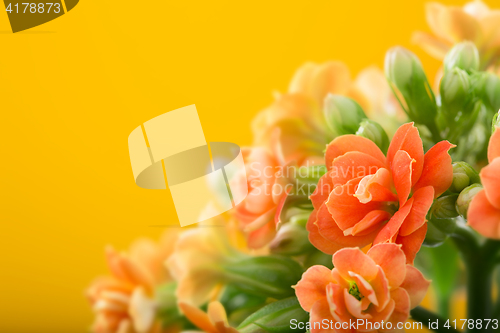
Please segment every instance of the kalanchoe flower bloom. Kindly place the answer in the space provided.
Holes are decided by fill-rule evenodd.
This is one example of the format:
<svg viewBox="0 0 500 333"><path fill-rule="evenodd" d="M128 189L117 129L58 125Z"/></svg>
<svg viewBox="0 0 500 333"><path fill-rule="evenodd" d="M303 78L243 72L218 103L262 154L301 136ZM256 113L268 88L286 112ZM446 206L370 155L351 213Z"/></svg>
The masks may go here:
<svg viewBox="0 0 500 333"><path fill-rule="evenodd" d="M195 325L206 333L238 333L238 331L229 326L226 312L222 304L219 301L209 302L208 308L206 313L198 308L186 303L179 303L179 307L186 317Z"/></svg>
<svg viewBox="0 0 500 333"><path fill-rule="evenodd" d="M376 244L389 242L401 244L408 262L412 263L425 237L427 228L426 215L434 199L448 189L453 179L453 171L448 150L454 146L447 141L441 141L429 150L424 156L423 145L417 129L411 122L400 127L392 140L386 157L373 142L365 138L353 135L341 136L332 141L327 148L325 156L326 165L329 171L321 178L315 191L311 197L314 209L307 224L310 242L323 252L332 254L344 247L363 247L372 243Z"/></svg>
<svg viewBox="0 0 500 333"><path fill-rule="evenodd" d="M171 279L163 263L173 250L173 245L178 234L175 230L166 233L159 244L146 239L138 241L132 245L129 253L119 253L110 247L106 250L107 264L113 276L100 278L94 282L87 292L88 297L96 314L96 318L92 330L97 333L119 333L123 332L140 333L155 333L163 332L159 323L156 319L156 303L154 299L154 290L157 285ZM167 332L179 332L178 328L173 327Z"/></svg>
<svg viewBox="0 0 500 333"><path fill-rule="evenodd" d="M452 6L447 6L434 2L427 4L426 9L427 21L434 35L421 32L414 33L413 41L418 44L431 55L439 59L443 59L450 48L455 44L462 41L472 41L477 47L480 54L483 67L486 67L496 61L500 55L500 10L490 10L486 4L480 0L476 0L466 4L463 8Z"/></svg>
<svg viewBox="0 0 500 333"><path fill-rule="evenodd" d="M500 187L500 129L497 127L490 139L488 149L488 157L489 165L483 168L480 173L481 181L484 189L479 191L474 197L470 204L467 215L469 225L483 236L495 239L500 239L500 191L498 190Z"/></svg>
<svg viewBox="0 0 500 333"><path fill-rule="evenodd" d="M358 248L347 248L339 251L333 255L333 263L335 268L331 271L323 266L314 266L308 269L295 287L297 297L303 309L310 312L311 333L328 332L383 332L396 331L396 324L407 321L410 309L415 308L423 299L430 283L417 268L406 264L406 258L399 245L393 244L380 244L373 247L365 254ZM342 323L353 323L360 319L364 319L363 324L355 330L336 329L332 330L321 330L321 322L325 319L338 323L337 328ZM383 322L392 324L392 330L380 330L374 329Z"/></svg>

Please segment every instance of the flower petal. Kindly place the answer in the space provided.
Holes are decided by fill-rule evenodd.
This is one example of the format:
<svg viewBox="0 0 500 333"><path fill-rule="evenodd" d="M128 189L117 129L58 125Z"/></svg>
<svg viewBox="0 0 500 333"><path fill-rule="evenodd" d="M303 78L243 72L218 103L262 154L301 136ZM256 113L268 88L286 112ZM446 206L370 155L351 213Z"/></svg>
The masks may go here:
<svg viewBox="0 0 500 333"><path fill-rule="evenodd" d="M370 257L365 254L358 248L347 248L340 250L333 255L333 263L338 272L344 279L348 280L352 280L351 276L349 272L353 272L358 274L368 281L374 279L378 272L378 269L376 264Z"/></svg>
<svg viewBox="0 0 500 333"><path fill-rule="evenodd" d="M324 266L316 265L311 267L303 274L301 279L294 288L297 297L301 306L305 311L310 312L314 304L319 300L326 298L326 286L333 281L331 274L331 270Z"/></svg>
<svg viewBox="0 0 500 333"><path fill-rule="evenodd" d="M362 310L362 306L361 301L357 300L354 296L350 295L347 289L344 289L344 298L346 306L346 307L349 312L353 317L363 319L367 319L371 318L371 314L363 313Z"/></svg>
<svg viewBox="0 0 500 333"><path fill-rule="evenodd" d="M404 150L398 150L395 155L391 166L394 182L399 200L400 206L403 206L406 202L408 198L411 191L412 183L412 168L416 161Z"/></svg>
<svg viewBox="0 0 500 333"><path fill-rule="evenodd" d="M331 168L332 163L334 159L348 152L355 151L361 152L369 155L375 158L385 165L386 159L384 155L378 146L372 141L366 138L354 135L344 135L336 138L328 145L325 154L325 158L326 166L328 170Z"/></svg>
<svg viewBox="0 0 500 333"><path fill-rule="evenodd" d="M317 221L317 211L313 211L307 223L306 228L309 233L308 238L312 245L321 251L328 254L332 254L344 247L331 241L326 238L320 234L318 226L316 225ZM338 231L336 232L340 235L343 235L341 231L328 213L328 215L331 219L332 227L335 227Z"/></svg>
<svg viewBox="0 0 500 333"><path fill-rule="evenodd" d="M384 168L379 168L376 173L365 176L360 182L355 194L355 195L361 203L366 203L372 201L397 201L397 196L390 190L392 185L392 178L390 173L388 169Z"/></svg>
<svg viewBox="0 0 500 333"><path fill-rule="evenodd" d="M406 260L407 264L413 264L416 255L420 249L425 238L427 231L427 224L425 223L424 225L408 236L397 236L396 243L402 245L402 249L406 256Z"/></svg>
<svg viewBox="0 0 500 333"><path fill-rule="evenodd" d="M198 308L187 303L181 302L178 304L182 312L189 320L191 322L204 331L210 333L218 333L218 332L210 320L209 316L204 312Z"/></svg>
<svg viewBox="0 0 500 333"><path fill-rule="evenodd" d="M489 141L488 150L488 160L490 164L496 157L500 157L500 129L499 131L497 126L494 132L491 136Z"/></svg>
<svg viewBox="0 0 500 333"><path fill-rule="evenodd" d="M388 321L392 323L392 325L395 329L388 330L388 329L379 330L379 332L393 332L391 333L400 332L405 332L405 329L397 329L398 323L402 323L406 322L409 317L410 307L410 298L406 290L402 288L398 288L391 291L390 296L391 294L391 299L395 302L395 306L393 311Z"/></svg>
<svg viewBox="0 0 500 333"><path fill-rule="evenodd" d="M442 40L435 37L427 33L418 31L413 33L412 38L412 42L418 45L425 51L433 57L439 60L444 59L450 47L450 45Z"/></svg>
<svg viewBox="0 0 500 333"><path fill-rule="evenodd" d="M421 227L426 221L426 216L433 202L434 196L434 188L431 186L421 188L416 191L412 197L413 201L412 207L410 212L403 222L399 231L399 236L407 236L409 235Z"/></svg>
<svg viewBox="0 0 500 333"><path fill-rule="evenodd" d="M378 265L382 268L388 281L390 287L394 288L401 285L405 278L405 273L406 259L400 245L393 244L389 243L390 244L379 244L372 247L367 253L375 262Z"/></svg>
<svg viewBox="0 0 500 333"><path fill-rule="evenodd" d="M419 135L418 129L410 122L399 127L394 136L389 147L387 157L387 163L392 170L392 164L396 153L400 150L406 151L410 156L410 157L416 161L412 166L412 185L414 185L421 176L424 160L424 154L422 141Z"/></svg>
<svg viewBox="0 0 500 333"><path fill-rule="evenodd" d="M360 236L372 233L377 230L381 228L383 222L388 221L391 217L390 213L382 210L373 210L367 214L364 218L353 227L345 230L344 235L352 234L354 236Z"/></svg>
<svg viewBox="0 0 500 333"><path fill-rule="evenodd" d="M456 147L447 141L441 141L435 145L425 154L422 175L414 187L414 191L427 186L434 186L434 198L436 198L446 191L451 186L453 179L453 174L452 159L448 152L451 148Z"/></svg>
<svg viewBox="0 0 500 333"><path fill-rule="evenodd" d="M359 290L364 297L368 299L370 303L372 303L376 306L380 306L378 301L374 290L370 284L361 276L360 275L353 272L349 272L350 275L355 282ZM353 311L351 313L354 315Z"/></svg>
<svg viewBox="0 0 500 333"><path fill-rule="evenodd" d="M331 331L330 329L326 329L322 328L322 323L325 319L329 321L336 321L332 315L330 311L330 307L326 299L324 299L315 303L312 308L310 312L311 333L330 333Z"/></svg>
<svg viewBox="0 0 500 333"><path fill-rule="evenodd" d="M398 232L403 222L411 211L413 200L411 197L404 206L398 210L384 227L380 231L377 235L373 243L373 244L377 244L381 243L390 242L392 239Z"/></svg>
<svg viewBox="0 0 500 333"><path fill-rule="evenodd" d="M500 158L496 158L488 165L481 170L480 175L481 181L483 185L485 194L487 198L491 205L500 210Z"/></svg>
<svg viewBox="0 0 500 333"><path fill-rule="evenodd" d="M480 190L472 200L467 214L468 216L468 223L472 228L485 237L495 239L500 239L500 210L494 207L489 201L484 190Z"/></svg>
<svg viewBox="0 0 500 333"><path fill-rule="evenodd" d="M401 284L401 288L405 289L408 293L410 300L411 305L411 309L417 307L422 301L426 294L431 281L426 279L420 271L416 268L411 265L406 265L406 276L404 282Z"/></svg>

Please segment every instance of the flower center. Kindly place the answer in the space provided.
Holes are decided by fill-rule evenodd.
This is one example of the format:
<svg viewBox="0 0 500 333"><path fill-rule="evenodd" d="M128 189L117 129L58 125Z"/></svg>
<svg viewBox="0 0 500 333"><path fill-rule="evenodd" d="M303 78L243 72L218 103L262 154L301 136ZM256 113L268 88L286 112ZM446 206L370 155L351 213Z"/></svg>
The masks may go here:
<svg viewBox="0 0 500 333"><path fill-rule="evenodd" d="M353 296L359 301L361 301L363 298L364 297L359 290L357 284L354 282L350 282L349 293L349 294Z"/></svg>

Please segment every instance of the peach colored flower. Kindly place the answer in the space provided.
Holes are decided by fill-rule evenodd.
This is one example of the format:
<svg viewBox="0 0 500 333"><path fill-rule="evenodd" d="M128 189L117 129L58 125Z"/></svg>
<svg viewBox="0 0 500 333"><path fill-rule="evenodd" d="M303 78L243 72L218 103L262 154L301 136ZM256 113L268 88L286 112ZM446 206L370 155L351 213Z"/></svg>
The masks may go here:
<svg viewBox="0 0 500 333"><path fill-rule="evenodd" d="M179 302L190 304L194 306L200 306L217 296L217 294L224 282L224 275L223 266L228 265L247 256L230 245L225 227L217 226L201 226L199 227L190 229L181 234L177 242L173 253L168 260L167 265L172 275L178 283L176 295Z"/></svg>
<svg viewBox="0 0 500 333"><path fill-rule="evenodd" d="M328 171L320 180L316 189L311 198L314 208L307 225L310 242L323 252L331 254L344 247L363 247L367 245L389 242L401 244L409 263L412 263L425 237L427 228L425 217L435 198L442 194L451 184L453 176L451 161L448 150L454 146L447 141L440 141L424 155L423 145L417 129L411 122L399 127L392 140L386 157L373 142L365 138L353 135L341 136L332 141L326 150L325 161Z"/></svg>
<svg viewBox="0 0 500 333"><path fill-rule="evenodd" d="M186 303L179 303L179 307L186 317L195 325L207 333L238 333L238 331L229 326L226 312L222 304L219 301L209 302L207 313L204 312L198 308Z"/></svg>
<svg viewBox="0 0 500 333"><path fill-rule="evenodd" d="M290 189L285 178L280 176L282 170L284 165L268 151L264 148L258 147L248 148L242 150L246 168L248 194L244 201L235 207L234 214L235 218L240 222L242 229L247 235L248 247L256 249L261 248L273 240L276 234L276 227L275 218L276 212L280 203L286 196L286 191Z"/></svg>
<svg viewBox="0 0 500 333"><path fill-rule="evenodd" d="M497 126L494 132L490 139L488 149L488 158L489 164L481 170L480 175L481 181L484 189L477 193L471 202L467 215L469 225L483 236L495 239L500 239L500 150L500 131Z"/></svg>
<svg viewBox="0 0 500 333"><path fill-rule="evenodd" d="M455 44L462 41L472 41L477 47L481 56L481 62L485 68L495 63L500 55L500 10L490 10L486 4L480 0L476 0L466 4L465 7L447 6L434 2L428 3L426 7L426 16L428 24L431 29L433 34L421 32L416 32L413 37L413 41L418 44L427 52L438 59L442 60L448 51Z"/></svg>
<svg viewBox="0 0 500 333"><path fill-rule="evenodd" d="M426 294L430 281L426 280L420 271L412 266L405 264L407 260L399 245L393 244L379 244L374 246L365 254L358 248L347 248L339 251L333 255L333 263L335 268L331 270L323 266L313 266L304 273L301 279L295 287L297 297L303 309L310 312L311 333L330 332L387 332L402 331L396 329L398 323L404 323L409 317L409 311L420 303ZM344 323L344 329L321 329L321 324L324 319L334 322L333 327L340 327ZM364 325L355 329L349 329L349 323L355 322L359 319L364 319ZM384 328L388 328L388 323L392 323L392 329L377 329L383 320L385 324Z"/></svg>
<svg viewBox="0 0 500 333"><path fill-rule="evenodd" d="M92 330L97 333L155 333L162 332L160 324L156 319L156 303L154 299L154 290L155 286L170 279L168 272L164 266L164 262L173 250L173 244L178 234L177 230L172 230L164 234L161 242L157 244L149 240L139 240L131 246L129 253L119 253L110 247L106 249L106 258L108 266L111 272L111 276L97 279L86 292L96 316ZM177 328L172 328L168 332L177 332Z"/></svg>
<svg viewBox="0 0 500 333"><path fill-rule="evenodd" d="M329 94L343 95L352 98L358 102L369 116L374 115L376 120L384 120L384 123L390 123L391 113L401 114L399 106L393 98L382 71L372 67L362 72L354 82L346 65L337 61L331 61L321 64L307 63L297 70L291 82L288 92L284 94L277 94L275 102L257 115L252 125L254 136L254 146L265 146L274 151L276 145L281 146L285 163L294 160L302 166L306 160L317 161L313 158L322 156L325 145L333 138L324 119L323 112L324 99ZM386 117L378 117L382 113Z"/></svg>

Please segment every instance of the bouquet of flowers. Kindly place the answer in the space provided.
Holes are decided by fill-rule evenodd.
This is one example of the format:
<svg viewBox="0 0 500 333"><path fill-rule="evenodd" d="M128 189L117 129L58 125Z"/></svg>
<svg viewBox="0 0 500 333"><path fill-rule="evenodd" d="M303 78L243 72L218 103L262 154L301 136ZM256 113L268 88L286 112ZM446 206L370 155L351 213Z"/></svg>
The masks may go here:
<svg viewBox="0 0 500 333"><path fill-rule="evenodd" d="M461 8L432 3L427 6L427 19L433 34L415 33L414 41L444 63L434 85L430 83L418 58L408 50L397 46L387 51L384 72L371 66L352 79L346 66L336 61L319 64L307 63L296 72L286 93L277 95L273 104L259 113L253 123L254 145L243 150L247 177L248 197L227 214L190 228L169 228L159 242L143 239L133 244L128 252L119 253L110 247L105 253L111 275L96 280L87 291L95 316L93 331L97 333L222 332L394 332L426 327L437 332L491 331L499 328L500 300L494 293L500 286L495 274L500 258L500 83L496 65L500 58L500 10L490 10L482 1L474 1ZM462 320L452 317L450 299L460 289L467 290L467 316ZM426 308L419 306L430 288L436 304Z"/></svg>

